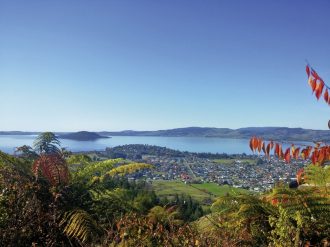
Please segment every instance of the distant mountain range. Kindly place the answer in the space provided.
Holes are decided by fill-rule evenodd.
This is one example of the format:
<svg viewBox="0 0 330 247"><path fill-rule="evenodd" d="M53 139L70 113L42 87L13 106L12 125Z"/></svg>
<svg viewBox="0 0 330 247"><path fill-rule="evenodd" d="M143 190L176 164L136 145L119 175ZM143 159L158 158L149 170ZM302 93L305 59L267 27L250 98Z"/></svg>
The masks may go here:
<svg viewBox="0 0 330 247"><path fill-rule="evenodd" d="M261 137L266 140L295 141L321 141L330 142L330 130L315 130L298 128L276 127L252 127L235 129L223 128L193 127L188 127L186 128L179 128L166 130L148 131L138 131L128 130L116 132L103 131L101 132L90 132L84 131L71 133L55 132L59 137L63 139L86 140L94 140L111 136L152 136L175 137L207 137L234 138L236 139L241 138L245 138L249 139L253 136ZM21 135L38 134L38 132L5 131L0 131L0 135Z"/></svg>
<svg viewBox="0 0 330 247"><path fill-rule="evenodd" d="M193 127L188 127L186 128L179 128L166 130L148 131L134 131L130 130L117 132L99 132L100 134L110 136L154 136L177 137L208 137L233 138L237 139L239 138L248 139L254 136L258 136L268 140L270 139L275 140L298 141L330 141L330 130L315 130L298 128L276 127L252 127L236 129L223 128Z"/></svg>

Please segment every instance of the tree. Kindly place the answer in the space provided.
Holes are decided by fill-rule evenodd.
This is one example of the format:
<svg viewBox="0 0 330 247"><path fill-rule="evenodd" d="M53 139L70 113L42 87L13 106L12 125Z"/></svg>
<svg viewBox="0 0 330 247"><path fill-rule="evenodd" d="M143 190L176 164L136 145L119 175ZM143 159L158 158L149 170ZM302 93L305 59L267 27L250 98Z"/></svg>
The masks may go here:
<svg viewBox="0 0 330 247"><path fill-rule="evenodd" d="M60 143L59 139L57 137L54 133L50 132L43 132L45 133L41 133L36 139L33 144L34 150L41 155L42 154L61 154Z"/></svg>

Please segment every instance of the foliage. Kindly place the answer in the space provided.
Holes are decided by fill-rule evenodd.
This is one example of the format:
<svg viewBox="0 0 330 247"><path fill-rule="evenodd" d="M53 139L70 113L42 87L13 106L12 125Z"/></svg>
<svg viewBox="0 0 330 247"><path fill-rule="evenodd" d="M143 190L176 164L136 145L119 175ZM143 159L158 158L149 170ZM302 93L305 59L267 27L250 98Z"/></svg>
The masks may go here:
<svg viewBox="0 0 330 247"><path fill-rule="evenodd" d="M317 142L314 147L310 146L306 146L303 150L301 147L297 147L293 144L284 151L281 143L271 141L267 143L260 138L254 136L250 140L250 147L253 152L257 152L260 154L262 150L266 156L270 159L270 151L274 148L274 156L284 160L288 163L290 163L291 159L297 159L300 157L304 159L311 159L313 164L322 166L326 164L327 161L330 161L330 146Z"/></svg>
<svg viewBox="0 0 330 247"><path fill-rule="evenodd" d="M17 158L10 155L4 153L0 151L0 168L3 167L9 167L14 168L24 173L28 174L32 174L31 171L31 163L29 160Z"/></svg>
<svg viewBox="0 0 330 247"><path fill-rule="evenodd" d="M35 142L36 150L35 155L30 155L33 151L27 145L20 149L20 159L0 152L0 242L8 246L27 246L44 244L48 246L82 246L86 244L95 244L101 241L105 235L104 229L111 227L113 221L123 213L130 211L147 211L156 204L157 200L147 200L141 196L146 191L146 196L151 195L150 199L156 196L146 190L144 185L133 189L129 187L120 189L124 184L116 182L115 176L151 167L146 164L130 164L123 160L110 160L94 162L87 156L81 155L71 156L66 159L57 139L52 133L42 133ZM85 183L93 180L93 177L98 177L98 183ZM73 164L79 165L74 169Z"/></svg>
<svg viewBox="0 0 330 247"><path fill-rule="evenodd" d="M55 221L56 215L54 210L53 197L48 184L43 181L36 182L32 176L23 172L15 167L4 166L0 170L0 218L0 243L4 246L31 246L32 243L43 243L49 247L55 244L68 244Z"/></svg>
<svg viewBox="0 0 330 247"><path fill-rule="evenodd" d="M172 205L175 206L178 213L180 219L181 219L185 222L190 222L196 220L201 217L204 213L202 208L198 201L194 200L190 195L182 194L180 195L176 195L174 198L173 202L169 202L168 205Z"/></svg>
<svg viewBox="0 0 330 247"><path fill-rule="evenodd" d="M138 170L144 169L148 169L153 168L153 166L149 164L141 163L129 163L131 164L127 164L116 167L117 168L112 169L108 172L102 177L100 178L105 178L103 177L108 176L123 175L133 173L137 171Z"/></svg>
<svg viewBox="0 0 330 247"><path fill-rule="evenodd" d="M96 162L91 162L85 157L75 158L75 156L71 156L68 160L70 163L68 164L77 164L79 158L80 160L78 164L80 165L77 169L72 175L73 182L74 181L81 181L86 182L91 181L93 177L98 177L102 176L107 172L109 171L116 165L124 163L124 159L112 159Z"/></svg>
<svg viewBox="0 0 330 247"><path fill-rule="evenodd" d="M278 244L286 240L289 246L290 242L292 246L296 246L302 242L309 242L314 244L318 244L325 238L330 237L330 222L324 219L330 218L330 195L321 191L319 187L310 187L307 186L294 190L282 187L274 189L272 193L267 196L273 204L277 206L279 213L277 217L271 217L269 220L273 228L270 238L274 243L274 246L278 246Z"/></svg>
<svg viewBox="0 0 330 247"><path fill-rule="evenodd" d="M60 184L64 185L68 183L69 181L69 171L66 162L62 157L57 154L42 154L34 163L32 169L33 173L37 179L39 178L39 174L41 174L45 178L54 186L60 185Z"/></svg>
<svg viewBox="0 0 330 247"><path fill-rule="evenodd" d="M217 214L215 214L218 219L212 222L216 222L218 228L231 232L231 238L235 243L235 245L265 246L267 242L267 235L270 229L268 218L271 215L276 214L276 211L272 205L266 202L256 195L245 194L243 195L228 195L220 198L213 204L211 210Z"/></svg>
<svg viewBox="0 0 330 247"><path fill-rule="evenodd" d="M38 154L32 149L33 148L27 145L22 145L24 146L17 147L15 151L15 155L19 155L17 156L28 159L34 159L38 157Z"/></svg>
<svg viewBox="0 0 330 247"><path fill-rule="evenodd" d="M308 82L312 89L313 94L314 92L318 101L322 94L325 101L328 105L330 105L330 101L328 89L329 91L330 87L328 85L327 86L323 80L313 68L308 64L307 66L306 64L306 71L308 78Z"/></svg>
<svg viewBox="0 0 330 247"><path fill-rule="evenodd" d="M306 183L312 185L317 186L321 189L325 189L327 193L327 191L330 185L330 166L321 167L319 166L308 166L305 170L305 177L304 179Z"/></svg>
<svg viewBox="0 0 330 247"><path fill-rule="evenodd" d="M92 218L90 214L83 210L78 209L68 212L66 212L63 217L60 223L60 226L64 226L64 228L63 232L68 236L71 238L75 238L79 240L80 242L84 244L88 242L92 242L92 240L97 240L100 236L102 232L102 230L98 225L96 221Z"/></svg>
<svg viewBox="0 0 330 247"><path fill-rule="evenodd" d="M142 216L135 214L127 214L120 218L109 232L107 239L103 242L105 246L126 246L149 247L155 247L162 246L166 247L185 246L185 247L192 246L206 247L213 246L220 246L221 240L207 235L201 235L194 226L183 224L174 223L171 218L167 218L165 225L154 218L154 212L149 216ZM152 211L160 211L162 215L166 209L161 209L157 208Z"/></svg>
<svg viewBox="0 0 330 247"><path fill-rule="evenodd" d="M61 154L60 143L59 139L58 139L54 133L50 132L43 132L45 133L41 133L36 139L33 144L33 146L36 152L37 152L40 154L51 154L55 153L57 154Z"/></svg>
<svg viewBox="0 0 330 247"><path fill-rule="evenodd" d="M88 155L82 154L78 154L74 155L70 155L67 159L67 163L68 165L72 165L77 164L86 166L87 165L91 163L92 161L92 160Z"/></svg>

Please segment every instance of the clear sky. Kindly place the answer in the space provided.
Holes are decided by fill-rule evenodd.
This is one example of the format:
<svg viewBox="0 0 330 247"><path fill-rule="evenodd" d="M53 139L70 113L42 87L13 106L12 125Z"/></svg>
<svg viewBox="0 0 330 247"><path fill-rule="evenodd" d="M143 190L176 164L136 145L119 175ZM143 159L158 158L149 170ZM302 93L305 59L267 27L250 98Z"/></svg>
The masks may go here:
<svg viewBox="0 0 330 247"><path fill-rule="evenodd" d="M208 0L78 0L74 1L60 0L53 1L37 0L0 0L0 130L74 131L79 130L151 130L193 126L235 128L257 126L281 126L326 129L330 114L330 108L321 100L317 102L308 85L304 66L306 58L325 81L330 85L330 0L307 1L299 0L248 0L234 1Z"/></svg>

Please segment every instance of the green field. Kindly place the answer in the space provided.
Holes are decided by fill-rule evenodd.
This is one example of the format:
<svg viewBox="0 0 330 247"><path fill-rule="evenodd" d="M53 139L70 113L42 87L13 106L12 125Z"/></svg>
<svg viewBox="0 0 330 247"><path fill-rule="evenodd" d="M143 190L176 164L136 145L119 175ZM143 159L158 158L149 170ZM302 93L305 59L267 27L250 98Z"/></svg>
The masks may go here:
<svg viewBox="0 0 330 247"><path fill-rule="evenodd" d="M226 185L220 186L215 183L191 184L186 184L180 181L156 180L151 183L157 195L161 197L172 197L176 194L186 194L190 195L190 196L203 204L207 204L210 200L213 201L219 196L224 195L228 193L230 194L239 193L246 193L249 191L242 189L234 188L230 186Z"/></svg>
<svg viewBox="0 0 330 247"><path fill-rule="evenodd" d="M242 193L247 193L247 190L236 188L226 185L219 186L218 184L214 183L205 183L201 184L192 184L193 187L209 192L218 197L219 196L223 196L227 194L227 193L231 194Z"/></svg>

